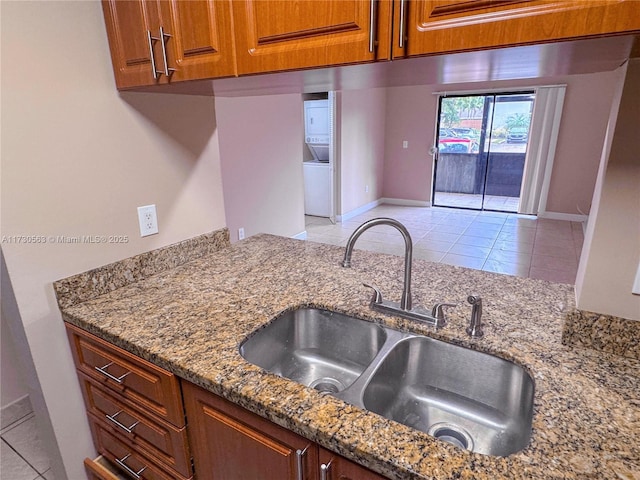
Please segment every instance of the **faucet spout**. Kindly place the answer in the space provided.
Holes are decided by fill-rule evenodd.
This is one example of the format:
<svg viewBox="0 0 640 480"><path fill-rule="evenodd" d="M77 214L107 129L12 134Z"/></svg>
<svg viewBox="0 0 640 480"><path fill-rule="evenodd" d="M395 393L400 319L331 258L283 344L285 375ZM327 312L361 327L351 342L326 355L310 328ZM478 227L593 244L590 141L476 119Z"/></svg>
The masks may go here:
<svg viewBox="0 0 640 480"><path fill-rule="evenodd" d="M405 244L404 271L404 281L403 290L400 303L400 308L405 311L412 310L411 285L412 243L411 237L405 226L393 218L382 218L376 218L365 222L357 228L351 235L346 246L344 258L342 262L342 266L347 268L351 266L351 258L354 246L361 234L370 228L379 225L388 225L394 227L402 234Z"/></svg>

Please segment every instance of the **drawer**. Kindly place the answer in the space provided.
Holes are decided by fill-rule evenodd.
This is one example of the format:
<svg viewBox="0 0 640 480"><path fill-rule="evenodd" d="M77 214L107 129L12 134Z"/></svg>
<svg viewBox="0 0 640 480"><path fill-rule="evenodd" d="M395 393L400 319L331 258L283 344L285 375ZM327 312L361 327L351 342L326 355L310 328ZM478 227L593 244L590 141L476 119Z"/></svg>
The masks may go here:
<svg viewBox="0 0 640 480"><path fill-rule="evenodd" d="M155 458L137 449L127 442L127 440L113 433L91 415L88 418L94 441L97 450L102 455L110 462L115 465L124 472L129 473L126 476L136 479L153 480L186 480L193 477L186 477L175 472L170 471L161 467Z"/></svg>
<svg viewBox="0 0 640 480"><path fill-rule="evenodd" d="M185 476L191 476L191 459L188 447L186 427L178 428L165 421L147 416L127 400L113 393L82 373L78 373L82 388L87 410L103 423L104 427L121 436L125 437L135 448L148 452L155 457L161 460L164 464Z"/></svg>
<svg viewBox="0 0 640 480"><path fill-rule="evenodd" d="M121 473L102 456L100 456L92 460L87 457L84 461L85 468L89 480L128 480Z"/></svg>
<svg viewBox="0 0 640 480"><path fill-rule="evenodd" d="M66 324L67 331L74 358L78 370L106 386L117 392L137 405L142 409L162 418L179 427L183 427L185 422L179 383L177 378L172 374L109 343L74 326Z"/></svg>

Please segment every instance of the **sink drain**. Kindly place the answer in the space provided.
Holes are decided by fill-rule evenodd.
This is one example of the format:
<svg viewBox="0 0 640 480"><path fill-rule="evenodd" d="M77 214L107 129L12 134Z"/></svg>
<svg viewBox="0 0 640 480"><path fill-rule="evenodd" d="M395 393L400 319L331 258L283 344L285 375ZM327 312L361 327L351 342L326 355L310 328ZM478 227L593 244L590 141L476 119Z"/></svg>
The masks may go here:
<svg viewBox="0 0 640 480"><path fill-rule="evenodd" d="M333 394L338 392L344 389L345 387L341 382L334 378L329 377L325 377L316 380L309 385L322 393Z"/></svg>
<svg viewBox="0 0 640 480"><path fill-rule="evenodd" d="M438 439L454 445L460 448L472 451L473 449L473 441L470 435L466 432L467 431L456 425L447 423L437 423L432 425L427 433Z"/></svg>

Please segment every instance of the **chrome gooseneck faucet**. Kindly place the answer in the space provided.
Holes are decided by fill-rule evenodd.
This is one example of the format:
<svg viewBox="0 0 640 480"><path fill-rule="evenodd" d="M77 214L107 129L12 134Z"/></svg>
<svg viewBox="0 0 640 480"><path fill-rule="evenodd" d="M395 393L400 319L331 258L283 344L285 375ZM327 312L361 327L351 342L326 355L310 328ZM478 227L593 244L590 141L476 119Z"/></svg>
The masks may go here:
<svg viewBox="0 0 640 480"><path fill-rule="evenodd" d="M392 218L376 218L365 222L354 231L347 242L342 266L347 268L351 267L351 258L354 246L361 234L370 228L379 225L388 225L397 229L403 236L405 243L404 274L403 290L400 303L383 300L380 290L375 287L365 284L365 286L374 289L374 294L370 304L372 308L381 312L421 321L437 327L445 326L445 317L443 307L456 306L452 304L440 303L435 305L430 313L422 307L413 308L411 293L411 273L413 244L410 234L403 224Z"/></svg>
<svg viewBox="0 0 640 480"><path fill-rule="evenodd" d="M365 222L354 231L347 242L344 258L342 262L342 266L348 268L351 266L351 259L352 253L356 240L368 229L378 225L388 225L394 227L402 234L405 244L404 277L403 291L400 303L400 308L404 310L411 310L412 306L411 291L411 276L412 254L413 245L411 237L406 227L395 219L382 217L384 218L376 218Z"/></svg>

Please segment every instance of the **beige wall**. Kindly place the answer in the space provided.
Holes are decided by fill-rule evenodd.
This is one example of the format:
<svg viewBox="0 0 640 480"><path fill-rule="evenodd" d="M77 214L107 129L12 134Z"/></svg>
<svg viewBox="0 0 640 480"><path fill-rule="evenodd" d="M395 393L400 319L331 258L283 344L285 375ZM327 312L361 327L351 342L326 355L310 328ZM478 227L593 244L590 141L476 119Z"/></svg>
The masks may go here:
<svg viewBox="0 0 640 480"><path fill-rule="evenodd" d="M6 319L24 330L46 404L40 416L48 410L66 472L70 480L84 478L82 459L93 451L77 381L51 281L225 226L214 103L213 98L142 94L118 94L115 88L100 2L2 2L2 140L1 219L2 235L38 235L48 239L46 243L32 244L4 242L2 246L20 314ZM139 237L136 206L157 204L160 234L144 238ZM59 235L116 235L128 237L127 243L83 244L59 244L48 238ZM47 441L49 450L55 455L56 446ZM59 467L55 478L66 478Z"/></svg>
<svg viewBox="0 0 640 480"><path fill-rule="evenodd" d="M268 233L286 236L294 236L304 231L304 194L302 160L303 156L303 106L301 94L266 96L217 98L215 103L219 129L226 216L232 242L238 239L238 228L244 228L246 237L259 233Z"/></svg>
<svg viewBox="0 0 640 480"><path fill-rule="evenodd" d="M434 143L435 126L437 111L437 96L432 93L445 90L449 92L490 89L508 89L549 84L567 84L566 94L546 210L550 212L571 214L588 213L593 192L612 99L616 86L615 71L603 73L512 81L486 82L441 86L435 85L388 88L387 101L386 157L384 168L384 181L383 196L387 197L426 201L430 200L433 162L428 150ZM402 149L402 140L409 140L409 149Z"/></svg>
<svg viewBox="0 0 640 480"><path fill-rule="evenodd" d="M619 105L615 102L612 109L610 128L610 140L605 147L602 164L594 196L594 208L589 221L576 284L577 306L581 309L640 321L640 296L630 293L640 259L640 158L638 152L638 136L640 124L640 59L636 59L620 69L626 76Z"/></svg>
<svg viewBox="0 0 640 480"><path fill-rule="evenodd" d="M383 175L385 146L386 100L386 88L371 89L339 92L338 101L338 120L340 159L340 197L339 214L344 215L383 196Z"/></svg>

